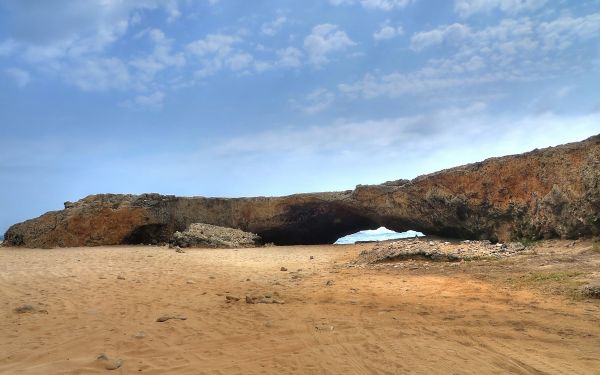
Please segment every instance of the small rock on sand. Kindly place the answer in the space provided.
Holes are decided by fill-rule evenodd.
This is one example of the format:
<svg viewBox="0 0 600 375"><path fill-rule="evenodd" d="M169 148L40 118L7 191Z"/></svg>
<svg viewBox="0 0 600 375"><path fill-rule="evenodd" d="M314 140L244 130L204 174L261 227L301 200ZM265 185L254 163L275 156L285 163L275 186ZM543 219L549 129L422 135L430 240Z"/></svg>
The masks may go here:
<svg viewBox="0 0 600 375"><path fill-rule="evenodd" d="M230 303L232 302L236 302L240 300L240 298L233 296L227 295L226 297L225 295L226 302Z"/></svg>
<svg viewBox="0 0 600 375"><path fill-rule="evenodd" d="M286 272L284 271L288 271L289 270L285 267L281 267L280 270L281 271Z"/></svg>
<svg viewBox="0 0 600 375"><path fill-rule="evenodd" d="M277 299L264 297L249 296L245 296L245 300L247 304L285 304L285 301Z"/></svg>
<svg viewBox="0 0 600 375"><path fill-rule="evenodd" d="M14 313L15 312L19 314L29 313L36 312L36 310L33 305L28 304L24 304L14 309Z"/></svg>
<svg viewBox="0 0 600 375"><path fill-rule="evenodd" d="M125 280L125 277L121 275L120 275L116 277L118 278L116 279L121 280Z"/></svg>
<svg viewBox="0 0 600 375"><path fill-rule="evenodd" d="M328 286L332 286L336 283L332 280L328 280L325 285Z"/></svg>
<svg viewBox="0 0 600 375"><path fill-rule="evenodd" d="M165 322L169 320L187 320L187 317L186 317L182 315L163 315L156 319L157 322Z"/></svg>
<svg viewBox="0 0 600 375"><path fill-rule="evenodd" d="M105 362L104 363L104 368L107 370L115 370L121 367L123 363L124 362L120 359L112 359L105 354L103 353L97 357L98 362L99 361Z"/></svg>

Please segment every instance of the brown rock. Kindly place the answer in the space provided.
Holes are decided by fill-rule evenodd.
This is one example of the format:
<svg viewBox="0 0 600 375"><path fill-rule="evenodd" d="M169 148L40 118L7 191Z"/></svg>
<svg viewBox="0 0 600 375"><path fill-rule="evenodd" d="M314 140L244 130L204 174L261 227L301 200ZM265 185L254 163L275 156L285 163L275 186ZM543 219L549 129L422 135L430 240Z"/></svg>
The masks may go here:
<svg viewBox="0 0 600 375"><path fill-rule="evenodd" d="M504 242L518 239L571 238L600 235L600 135L581 142L483 161L422 176L410 181L401 180L380 185L357 186L353 191L301 194L282 197L263 197L230 199L197 197L189 198L153 194L133 195L93 195L68 205L68 209L46 213L38 218L14 225L6 232L4 245L34 247L85 246L151 243L166 243L176 231L183 231L194 223L204 223L256 233L266 243L272 242L278 245L332 243L340 237L361 230L383 226L396 231L417 230L427 234L458 238L498 240Z"/></svg>

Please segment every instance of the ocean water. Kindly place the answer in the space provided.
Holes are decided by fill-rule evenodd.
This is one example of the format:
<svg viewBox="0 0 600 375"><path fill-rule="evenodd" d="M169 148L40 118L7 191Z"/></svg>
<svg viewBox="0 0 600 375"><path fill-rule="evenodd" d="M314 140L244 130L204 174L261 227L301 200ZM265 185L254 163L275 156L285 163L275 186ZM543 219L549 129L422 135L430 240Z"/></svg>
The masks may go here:
<svg viewBox="0 0 600 375"><path fill-rule="evenodd" d="M405 238L411 238L417 236L424 236L424 233L418 232L412 230L404 232L396 232L388 229L384 227L379 228L374 230L366 230L351 234L338 239L334 244L353 244L358 241L378 241L398 239Z"/></svg>

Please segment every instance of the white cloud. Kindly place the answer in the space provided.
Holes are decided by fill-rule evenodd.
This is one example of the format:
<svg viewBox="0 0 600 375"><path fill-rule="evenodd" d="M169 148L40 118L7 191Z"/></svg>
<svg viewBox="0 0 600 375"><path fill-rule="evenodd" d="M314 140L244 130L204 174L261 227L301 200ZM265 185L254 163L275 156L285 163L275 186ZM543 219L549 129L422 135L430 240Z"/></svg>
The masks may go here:
<svg viewBox="0 0 600 375"><path fill-rule="evenodd" d="M328 0L331 4L336 6L343 5L350 5L359 4L363 7L369 9L373 9L386 11L390 11L396 9L400 9L405 7L410 4L414 0Z"/></svg>
<svg viewBox="0 0 600 375"><path fill-rule="evenodd" d="M274 20L270 22L264 23L262 24L261 29L261 34L269 36L273 36L277 34L281 29L283 25L287 22L287 18L283 16L279 16Z"/></svg>
<svg viewBox="0 0 600 375"><path fill-rule="evenodd" d="M351 97L398 97L404 95L425 94L442 90L500 82L537 81L559 75L582 73L589 73L595 66L585 54L594 52L580 47L588 40L600 37L600 12L580 17L562 15L553 20L542 22L526 17L518 19L505 19L494 25L475 30L465 25L457 24L439 27L433 30L414 34L411 41L411 48L416 51L442 44L448 47L440 58L430 58L425 65L413 71L365 74L364 78L352 83L345 83L338 85L339 91ZM563 57L566 52L570 55L569 60Z"/></svg>
<svg viewBox="0 0 600 375"><path fill-rule="evenodd" d="M391 25L389 21L386 21L379 30L372 34L375 41L379 41L392 39L397 37L403 35L404 32L402 26L395 27Z"/></svg>
<svg viewBox="0 0 600 375"><path fill-rule="evenodd" d="M495 10L499 10L510 14L514 14L522 12L534 11L543 7L549 0L455 0L454 10L462 17L467 17L479 13L488 13Z"/></svg>
<svg viewBox="0 0 600 375"><path fill-rule="evenodd" d="M139 79L145 84L154 80L156 74L165 69L171 67L182 67L187 62L182 52L176 53L172 53L172 40L168 39L160 29L149 29L138 35L141 36L147 36L152 42L154 47L152 52L145 56L132 59L129 64L137 69Z"/></svg>
<svg viewBox="0 0 600 375"><path fill-rule="evenodd" d="M6 74L13 79L19 88L23 88L28 85L31 80L31 76L29 72L25 70L18 68L8 68L4 70Z"/></svg>
<svg viewBox="0 0 600 375"><path fill-rule="evenodd" d="M302 102L293 101L291 102L292 106L301 110L307 114L313 114L324 111L328 108L334 103L335 99L335 94L324 88L320 88L313 91L306 96Z"/></svg>
<svg viewBox="0 0 600 375"><path fill-rule="evenodd" d="M459 42L470 34L470 30L469 26L457 23L450 25L440 26L436 29L424 32L419 32L414 34L411 39L411 48L414 50L419 51L430 46L445 43L443 42L455 43Z"/></svg>
<svg viewBox="0 0 600 375"><path fill-rule="evenodd" d="M333 53L343 51L349 47L356 45L356 43L352 41L344 31L339 29L338 26L330 24L319 24L321 25L314 26L311 34L304 39L304 47L308 55L311 62L316 65L321 65L327 63L329 60L328 56Z"/></svg>
<svg viewBox="0 0 600 375"><path fill-rule="evenodd" d="M338 120L330 124L298 127L282 127L260 133L254 133L227 140L215 147L213 161L223 157L227 158L277 161L268 165L279 170L289 170L294 165L303 165L300 169L293 168L297 173L305 174L316 165L323 171L343 171L344 175L360 176L355 183L374 183L397 178L412 178L418 175L481 160L490 157L524 152L537 148L581 140L597 133L600 114L570 116L545 113L517 118L490 113L483 104L476 103L472 106L464 108L447 108L426 114L359 121ZM372 177L380 180L369 181Z"/></svg>
<svg viewBox="0 0 600 375"><path fill-rule="evenodd" d="M201 78L213 75L224 69L228 69L235 72L240 72L249 73L251 68L257 71L264 71L269 69L269 64L265 62L256 62L253 56L249 53L238 48L237 45L241 43L242 39L237 35L215 34L211 34L202 39L191 43L187 45L187 52L199 59L200 67L195 73L196 77Z"/></svg>
<svg viewBox="0 0 600 375"><path fill-rule="evenodd" d="M111 89L117 89L122 90L130 87L131 83L131 77L127 65L117 58L88 58L71 63L63 72L67 81L77 86L84 91L103 91Z"/></svg>
<svg viewBox="0 0 600 375"><path fill-rule="evenodd" d="M297 68L302 65L302 61L303 53L299 49L292 47L288 47L277 51L278 61L278 65L285 67Z"/></svg>
<svg viewBox="0 0 600 375"><path fill-rule="evenodd" d="M218 34L209 34L203 39L198 40L188 44L187 49L192 54L199 56L214 55L221 56L225 56L231 53L233 46L241 41L239 37L234 35Z"/></svg>
<svg viewBox="0 0 600 375"><path fill-rule="evenodd" d="M240 71L245 69L249 67L252 63L254 59L253 56L245 52L237 52L227 59L227 63L231 70L236 71Z"/></svg>
<svg viewBox="0 0 600 375"><path fill-rule="evenodd" d="M163 92L159 91L146 95L139 95L135 97L131 100L125 101L122 105L127 108L133 109L148 110L157 110L162 109L165 96Z"/></svg>

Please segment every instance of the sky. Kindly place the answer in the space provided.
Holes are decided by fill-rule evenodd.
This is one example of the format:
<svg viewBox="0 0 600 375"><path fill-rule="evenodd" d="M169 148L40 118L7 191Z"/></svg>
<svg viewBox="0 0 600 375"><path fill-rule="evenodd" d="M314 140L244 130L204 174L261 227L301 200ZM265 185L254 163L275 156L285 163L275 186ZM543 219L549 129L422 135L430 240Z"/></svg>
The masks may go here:
<svg viewBox="0 0 600 375"><path fill-rule="evenodd" d="M0 233L10 225L95 193L157 193L191 196L249 196L352 189L356 185L408 178L491 157L581 140L600 132L600 0L251 0L56 0L52 1L0 0Z"/></svg>

